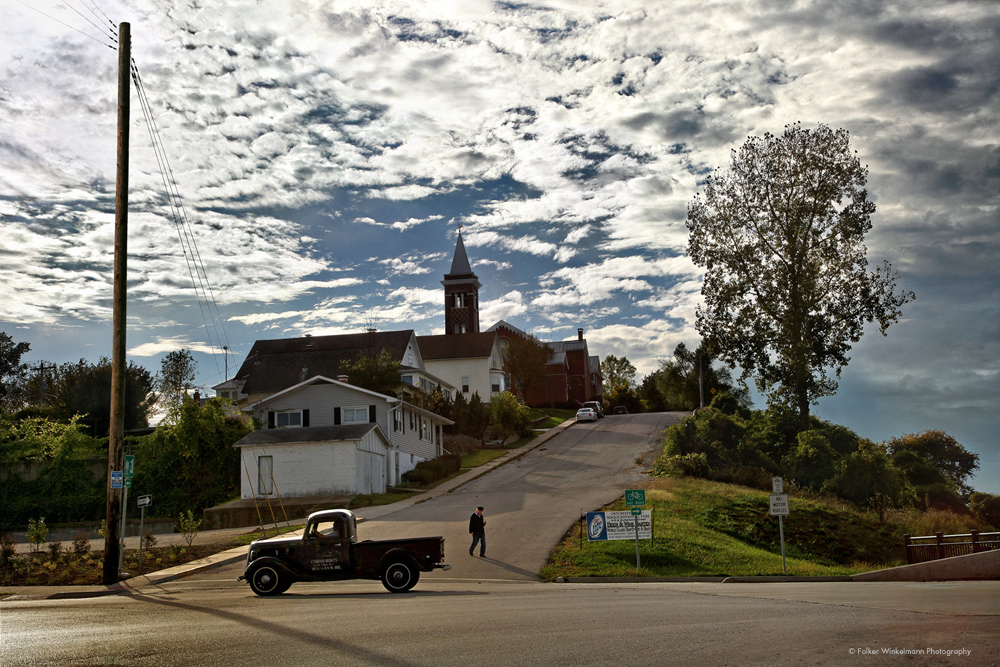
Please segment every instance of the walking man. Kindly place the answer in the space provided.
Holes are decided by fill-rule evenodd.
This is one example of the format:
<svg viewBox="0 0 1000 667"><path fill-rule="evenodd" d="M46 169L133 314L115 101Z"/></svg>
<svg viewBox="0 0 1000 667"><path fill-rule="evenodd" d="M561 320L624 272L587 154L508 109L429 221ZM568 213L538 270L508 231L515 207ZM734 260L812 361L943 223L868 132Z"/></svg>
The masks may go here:
<svg viewBox="0 0 1000 667"><path fill-rule="evenodd" d="M470 518L469 527L469 532L473 536L471 545L469 549L470 557L472 554L478 542L480 545L479 557L485 557L486 544L485 533L485 526L486 522L483 516L484 507L479 506Z"/></svg>

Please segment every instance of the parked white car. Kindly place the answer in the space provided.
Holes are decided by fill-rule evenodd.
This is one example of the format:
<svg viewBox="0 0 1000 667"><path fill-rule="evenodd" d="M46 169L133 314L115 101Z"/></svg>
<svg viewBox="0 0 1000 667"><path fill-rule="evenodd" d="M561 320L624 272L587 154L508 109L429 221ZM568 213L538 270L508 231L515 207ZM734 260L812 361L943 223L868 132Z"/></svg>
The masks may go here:
<svg viewBox="0 0 1000 667"><path fill-rule="evenodd" d="M577 411L576 416L576 421L579 422L585 421L594 422L598 420L597 414L595 410L591 408L582 408Z"/></svg>

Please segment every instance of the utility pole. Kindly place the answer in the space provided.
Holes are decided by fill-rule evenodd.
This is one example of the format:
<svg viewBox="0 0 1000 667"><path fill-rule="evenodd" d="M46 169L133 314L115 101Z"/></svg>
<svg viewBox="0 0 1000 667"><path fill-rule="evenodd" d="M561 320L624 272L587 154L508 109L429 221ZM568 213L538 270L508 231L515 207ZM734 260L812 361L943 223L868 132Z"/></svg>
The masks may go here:
<svg viewBox="0 0 1000 667"><path fill-rule="evenodd" d="M112 471L122 471L124 440L124 398L126 363L126 321L128 174L130 97L130 24L124 21L119 27L118 112L117 121L118 131L117 154L114 260L113 333L111 401L108 462L108 481L105 532L105 550L103 566L103 584L108 585L116 583L119 579L121 547L120 540L120 522L122 515L122 497L124 489L111 489Z"/></svg>
<svg viewBox="0 0 1000 667"><path fill-rule="evenodd" d="M30 368L35 374L38 380L38 406L43 407L48 403L46 398L48 390L47 372L50 371L54 372L57 367L54 363L48 364L44 361L40 361Z"/></svg>

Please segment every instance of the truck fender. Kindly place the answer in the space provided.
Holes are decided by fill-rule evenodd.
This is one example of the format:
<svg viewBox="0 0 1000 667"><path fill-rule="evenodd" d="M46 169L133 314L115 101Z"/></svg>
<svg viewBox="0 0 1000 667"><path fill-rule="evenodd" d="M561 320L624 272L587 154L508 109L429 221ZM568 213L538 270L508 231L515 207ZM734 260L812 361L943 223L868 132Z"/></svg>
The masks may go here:
<svg viewBox="0 0 1000 667"><path fill-rule="evenodd" d="M402 548L395 548L386 552L380 562L378 570L380 574L392 563L402 561L408 563L419 571L421 568L420 564L409 550Z"/></svg>
<svg viewBox="0 0 1000 667"><path fill-rule="evenodd" d="M242 579L246 578L251 571L265 564L269 565L281 571L282 573L294 578L298 578L300 573L290 568L286 562L278 558L271 556L262 556L251 561L245 569Z"/></svg>

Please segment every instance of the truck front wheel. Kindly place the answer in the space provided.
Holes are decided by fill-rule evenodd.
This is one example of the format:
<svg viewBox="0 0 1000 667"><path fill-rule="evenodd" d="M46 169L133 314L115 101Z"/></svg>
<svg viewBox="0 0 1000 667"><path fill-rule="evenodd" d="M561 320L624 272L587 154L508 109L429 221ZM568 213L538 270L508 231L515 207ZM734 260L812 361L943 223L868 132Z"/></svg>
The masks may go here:
<svg viewBox="0 0 1000 667"><path fill-rule="evenodd" d="M254 593L260 596L270 596L280 594L287 590L291 582L276 568L269 565L262 565L254 570L249 577L249 584Z"/></svg>
<svg viewBox="0 0 1000 667"><path fill-rule="evenodd" d="M403 593L408 591L415 586L419 578L419 572L412 564L402 561L397 561L392 563L384 570L382 578L382 583L387 590L393 593Z"/></svg>

